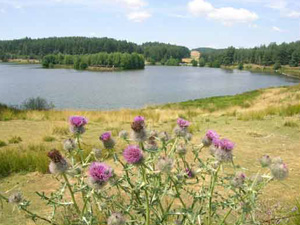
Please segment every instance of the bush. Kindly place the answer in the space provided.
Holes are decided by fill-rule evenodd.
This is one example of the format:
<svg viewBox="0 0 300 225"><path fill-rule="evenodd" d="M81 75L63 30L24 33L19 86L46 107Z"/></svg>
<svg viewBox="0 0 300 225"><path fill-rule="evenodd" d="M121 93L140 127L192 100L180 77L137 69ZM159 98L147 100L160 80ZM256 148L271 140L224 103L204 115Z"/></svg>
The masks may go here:
<svg viewBox="0 0 300 225"><path fill-rule="evenodd" d="M281 64L278 62L276 62L273 67L273 70L277 71L277 70L281 69Z"/></svg>
<svg viewBox="0 0 300 225"><path fill-rule="evenodd" d="M192 66L197 67L198 66L198 62L197 61L193 59L191 62L192 64Z"/></svg>
<svg viewBox="0 0 300 225"><path fill-rule="evenodd" d="M206 64L206 62L204 58L200 58L199 62L199 66L202 67L204 67Z"/></svg>
<svg viewBox="0 0 300 225"><path fill-rule="evenodd" d="M258 173L249 174L249 179L243 171L251 172L240 166L234 164L233 154L234 144L226 139L222 139L213 131L209 131L205 134L201 145L194 145L190 142L191 136L189 128L190 122L179 118L172 137L165 132L159 133L146 131L145 121L143 117L137 116L132 124L132 136L130 140L124 135L118 140L130 145L120 154L115 151L114 147L116 143L110 132L105 132L100 138L109 155L103 157L98 149L91 152L82 150L81 136L85 131L86 118L80 117L73 117L71 128L73 132L75 141L70 139L64 144L66 151L64 157L56 148L47 153L50 160L49 171L54 174L60 185L57 190L47 195L43 192L36 192L47 204L51 204L53 211L49 217L44 217L30 211L29 206L31 201L23 200L20 195L7 197L0 193L0 197L7 202L14 203L34 220L39 219L52 224L87 224L85 221L93 221L89 224L125 224L127 219L128 224L144 225L160 224L164 225L173 224L198 224L199 220L203 224L261 224L257 220L256 213L258 209L258 199L264 187L275 179L282 180L288 176L288 169L281 159L271 160L269 156L265 156L260 160L262 167L269 167L271 174L265 171L263 177ZM45 171L46 167L45 155L40 156L41 151L35 151L25 155L21 152L13 151L8 151L4 154L0 153L0 170L5 171L18 171L25 167L38 168ZM112 157L116 172L104 161L107 157ZM205 149L212 155L206 159L199 153ZM62 212L64 216L64 222L59 221ZM22 156L22 160L18 160L20 152ZM12 165L11 161L19 163Z"/></svg>
<svg viewBox="0 0 300 225"><path fill-rule="evenodd" d="M244 66L243 67L243 63L239 63L238 68L239 70L243 70Z"/></svg>
<svg viewBox="0 0 300 225"><path fill-rule="evenodd" d="M49 110L54 108L54 107L53 103L47 101L47 100L40 97L35 97L37 98L30 98L26 100L22 103L21 108L27 110L38 110L40 111L45 110Z"/></svg>

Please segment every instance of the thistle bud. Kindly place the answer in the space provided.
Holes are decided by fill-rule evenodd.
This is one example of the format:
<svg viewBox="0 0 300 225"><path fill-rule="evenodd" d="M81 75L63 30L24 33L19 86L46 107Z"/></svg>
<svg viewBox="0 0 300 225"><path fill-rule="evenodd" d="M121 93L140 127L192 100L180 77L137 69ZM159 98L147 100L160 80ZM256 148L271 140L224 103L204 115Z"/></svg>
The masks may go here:
<svg viewBox="0 0 300 225"><path fill-rule="evenodd" d="M10 203L18 204L19 203L22 201L22 194L19 192L15 192L17 193L13 193L13 194L9 196L8 201Z"/></svg>
<svg viewBox="0 0 300 225"><path fill-rule="evenodd" d="M109 225L123 225L127 222L126 221L122 214L120 213L112 213L110 217L108 218L107 223Z"/></svg>

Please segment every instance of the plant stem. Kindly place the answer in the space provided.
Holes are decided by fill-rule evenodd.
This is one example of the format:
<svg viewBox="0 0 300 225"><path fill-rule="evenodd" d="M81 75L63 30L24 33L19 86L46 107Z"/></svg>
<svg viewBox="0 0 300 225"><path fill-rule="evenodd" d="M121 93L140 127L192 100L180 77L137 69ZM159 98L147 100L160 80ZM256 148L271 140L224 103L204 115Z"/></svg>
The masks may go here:
<svg viewBox="0 0 300 225"><path fill-rule="evenodd" d="M220 165L219 165L216 172L214 174L211 181L210 189L209 204L209 208L208 221L208 225L211 225L212 223L211 219L212 213L212 204L213 194L215 186L215 185L217 178L218 173L220 169Z"/></svg>
<svg viewBox="0 0 300 225"><path fill-rule="evenodd" d="M81 216L81 213L75 199L74 193L71 186L69 181L65 173L62 174L66 182L68 188L71 195L74 206L79 216L80 214Z"/></svg>
<svg viewBox="0 0 300 225"><path fill-rule="evenodd" d="M150 213L149 198L148 193L146 187L145 189L146 205L146 221L145 225L150 225ZM146 174L145 168L143 167L142 166L143 180L146 184L147 183Z"/></svg>

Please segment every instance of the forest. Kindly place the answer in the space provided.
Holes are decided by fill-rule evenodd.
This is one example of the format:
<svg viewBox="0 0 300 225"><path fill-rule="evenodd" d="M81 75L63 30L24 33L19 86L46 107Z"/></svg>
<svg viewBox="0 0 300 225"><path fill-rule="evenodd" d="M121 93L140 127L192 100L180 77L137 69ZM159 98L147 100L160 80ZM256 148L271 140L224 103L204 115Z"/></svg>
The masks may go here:
<svg viewBox="0 0 300 225"><path fill-rule="evenodd" d="M246 64L255 64L265 66L269 66L274 65L275 67L279 67L282 65L288 65L292 67L296 67L299 66L300 58L300 41L295 42L278 44L274 43L270 43L268 46L264 45L257 47L247 49L243 48L238 48L230 47L226 49L215 50L202 53L202 56L200 60L200 66L207 65L211 67L220 67L221 65L230 66L228 65L239 64L239 65Z"/></svg>
<svg viewBox="0 0 300 225"><path fill-rule="evenodd" d="M124 70L129 69L144 69L144 57L140 54L134 53L128 54L130 53L110 53L102 52L96 54L76 55L72 55L54 54L50 54L43 57L42 64L44 68L52 68L56 65L71 65L74 69L78 69L83 70L88 69L88 67L108 67L124 69Z"/></svg>
<svg viewBox="0 0 300 225"><path fill-rule="evenodd" d="M120 52L121 53L134 53L143 54L148 61L161 62L161 61L165 62L171 58L179 60L182 58L189 56L189 49L185 47L156 42L150 42L140 45L130 42L117 40L110 38L106 38L70 37L52 37L50 38L35 39L27 38L15 40L0 41L0 60L5 61L18 58L27 59L42 59L45 55L52 54L56 55L60 53L66 55L78 55L93 54L101 52L112 53Z"/></svg>

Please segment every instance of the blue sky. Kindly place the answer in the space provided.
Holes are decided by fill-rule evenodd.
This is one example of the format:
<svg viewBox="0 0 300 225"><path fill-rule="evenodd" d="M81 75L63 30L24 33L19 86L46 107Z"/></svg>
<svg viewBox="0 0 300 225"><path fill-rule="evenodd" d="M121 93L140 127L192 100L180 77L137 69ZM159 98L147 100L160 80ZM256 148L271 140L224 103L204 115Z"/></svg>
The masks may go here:
<svg viewBox="0 0 300 225"><path fill-rule="evenodd" d="M192 48L203 46L220 48L229 46L242 47L251 47L272 42L288 42L300 40L300 0L294 0L0 0L0 39L14 39L26 37L72 36L109 37L141 43L149 41L157 41L183 45Z"/></svg>

